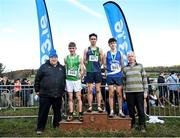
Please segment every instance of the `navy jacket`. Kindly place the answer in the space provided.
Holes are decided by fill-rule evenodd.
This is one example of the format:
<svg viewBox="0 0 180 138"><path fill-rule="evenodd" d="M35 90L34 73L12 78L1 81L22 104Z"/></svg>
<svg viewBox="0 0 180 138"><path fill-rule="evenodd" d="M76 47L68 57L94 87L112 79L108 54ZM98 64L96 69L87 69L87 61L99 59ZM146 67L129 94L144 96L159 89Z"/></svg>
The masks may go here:
<svg viewBox="0 0 180 138"><path fill-rule="evenodd" d="M40 67L37 73L35 78L35 82L34 86L35 88L35 92L39 92L39 96L42 97L60 97L64 94L65 90L65 67L63 66L58 62L58 65L55 67L50 64L49 59L47 62Z"/></svg>

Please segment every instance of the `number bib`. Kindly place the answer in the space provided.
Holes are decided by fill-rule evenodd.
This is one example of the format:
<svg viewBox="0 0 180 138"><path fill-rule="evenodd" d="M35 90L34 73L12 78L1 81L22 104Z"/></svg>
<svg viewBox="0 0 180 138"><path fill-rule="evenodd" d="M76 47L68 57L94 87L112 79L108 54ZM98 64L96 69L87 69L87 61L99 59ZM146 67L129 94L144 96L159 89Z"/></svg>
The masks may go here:
<svg viewBox="0 0 180 138"><path fill-rule="evenodd" d="M77 71L72 69L69 69L68 72L68 76L77 76Z"/></svg>
<svg viewBox="0 0 180 138"><path fill-rule="evenodd" d="M118 65L120 64L114 63L111 64L111 69L112 71L116 71L121 70L120 66Z"/></svg>
<svg viewBox="0 0 180 138"><path fill-rule="evenodd" d="M98 56L93 55L89 55L89 61L98 62Z"/></svg>

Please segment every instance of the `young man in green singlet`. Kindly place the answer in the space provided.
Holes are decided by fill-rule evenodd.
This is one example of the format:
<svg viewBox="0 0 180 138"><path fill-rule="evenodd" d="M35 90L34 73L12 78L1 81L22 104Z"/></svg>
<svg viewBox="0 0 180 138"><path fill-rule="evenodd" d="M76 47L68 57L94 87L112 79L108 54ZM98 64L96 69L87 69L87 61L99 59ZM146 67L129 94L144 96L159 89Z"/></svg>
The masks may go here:
<svg viewBox="0 0 180 138"><path fill-rule="evenodd" d="M80 56L76 54L76 44L74 42L70 42L68 47L70 54L66 56L65 60L64 58L66 70L66 86L68 94L68 98L69 112L69 116L67 117L67 121L72 121L73 119L73 92L75 92L78 103L79 120L82 121L82 108L81 91L81 79L83 75L84 69L82 57L81 59Z"/></svg>
<svg viewBox="0 0 180 138"><path fill-rule="evenodd" d="M95 83L96 91L97 100L98 104L98 111L101 112L103 111L101 107L101 89L100 89L102 77L101 74L101 69L103 54L102 49L96 46L97 39L97 35L93 33L89 35L89 40L91 44L89 47L84 50L83 60L84 64L86 67L86 73L87 71L86 77L87 77L86 81L88 89L88 101L89 107L87 111L90 112L92 111L93 91L93 83Z"/></svg>

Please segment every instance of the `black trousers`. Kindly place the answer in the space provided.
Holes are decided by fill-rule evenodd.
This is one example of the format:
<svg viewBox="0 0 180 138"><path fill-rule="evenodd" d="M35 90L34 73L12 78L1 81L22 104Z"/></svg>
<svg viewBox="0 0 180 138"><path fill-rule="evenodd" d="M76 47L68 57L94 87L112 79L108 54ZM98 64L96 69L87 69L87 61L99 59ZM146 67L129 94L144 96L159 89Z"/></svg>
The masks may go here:
<svg viewBox="0 0 180 138"><path fill-rule="evenodd" d="M39 100L39 108L38 117L37 130L39 130L43 131L45 128L47 122L49 110L52 105L53 113L54 111L53 126L54 128L59 126L59 122L61 121L61 111L62 97L53 98L45 97L40 97Z"/></svg>
<svg viewBox="0 0 180 138"><path fill-rule="evenodd" d="M139 125L142 126L142 125L145 126L145 120L144 105L144 92L134 92L130 93L126 93L126 97L129 111L129 114L132 119L132 125L136 124L135 123L135 112L136 114L135 107L136 107L138 113L138 117Z"/></svg>
<svg viewBox="0 0 180 138"><path fill-rule="evenodd" d="M179 103L179 100L178 91L174 90L169 90L169 98L171 103L177 105L178 107ZM174 103L173 101L173 97L174 97ZM174 95L174 96L173 96L173 95Z"/></svg>

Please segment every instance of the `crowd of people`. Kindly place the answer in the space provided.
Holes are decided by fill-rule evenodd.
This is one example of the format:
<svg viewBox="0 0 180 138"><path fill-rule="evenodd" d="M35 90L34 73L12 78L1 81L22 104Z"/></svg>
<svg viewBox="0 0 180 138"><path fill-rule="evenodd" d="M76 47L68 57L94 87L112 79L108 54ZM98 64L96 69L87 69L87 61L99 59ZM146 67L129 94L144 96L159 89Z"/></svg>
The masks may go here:
<svg viewBox="0 0 180 138"><path fill-rule="evenodd" d="M1 76L0 79L0 92L1 96L0 101L1 107L8 106L20 107L22 106L26 107L35 105L34 104L33 89L34 88L29 80L26 79L28 78L18 79L20 78L13 80L7 79L9 78L5 76Z"/></svg>
<svg viewBox="0 0 180 138"><path fill-rule="evenodd" d="M170 104L172 106L179 106L180 102L180 84L179 86L180 80L180 74L178 74L173 71L171 71L171 73L166 77L164 72L160 72L159 77L157 79L158 86L157 89L150 88L152 89L149 92L149 98L150 106L162 106L160 107L164 108L166 104Z"/></svg>

